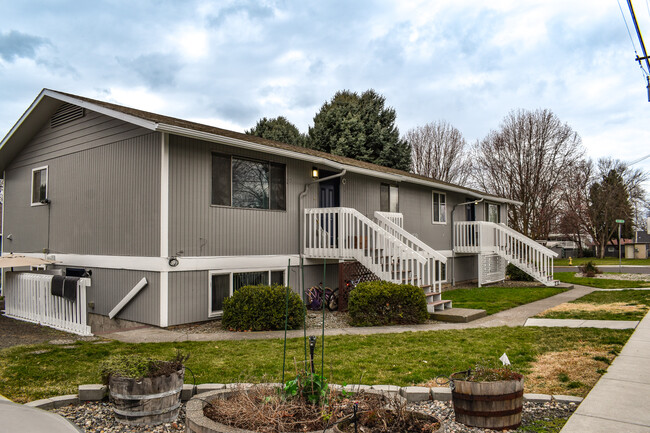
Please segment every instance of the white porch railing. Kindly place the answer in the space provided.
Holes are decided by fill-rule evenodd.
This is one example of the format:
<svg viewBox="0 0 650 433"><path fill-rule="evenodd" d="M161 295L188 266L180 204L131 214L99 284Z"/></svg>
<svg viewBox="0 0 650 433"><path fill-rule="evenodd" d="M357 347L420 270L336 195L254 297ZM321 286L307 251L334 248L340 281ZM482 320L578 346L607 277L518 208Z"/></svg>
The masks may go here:
<svg viewBox="0 0 650 433"><path fill-rule="evenodd" d="M482 222L454 222L454 251L460 253L475 253L484 254L495 253L529 274L536 279L546 285L555 285L553 278L553 258L558 257L556 253L518 232L502 224L480 221Z"/></svg>
<svg viewBox="0 0 650 433"><path fill-rule="evenodd" d="M316 208L304 210L303 252L307 257L357 260L381 279L394 282L418 285L432 285L431 274L428 269L428 259L355 209L349 208Z"/></svg>
<svg viewBox="0 0 650 433"><path fill-rule="evenodd" d="M380 227L398 239L410 248L427 258L427 267L426 272L429 272L428 279L431 283L433 291L437 293L441 293L441 288L442 264L447 264L447 258L410 233L404 230L402 226L397 224L396 221L403 222L402 214L380 212L376 211L374 215Z"/></svg>
<svg viewBox="0 0 650 433"><path fill-rule="evenodd" d="M86 305L86 289L90 284L90 278L80 278L77 283L76 294L76 300L72 301L62 297L51 295L51 284L53 275L44 274L22 273L8 272L6 276L5 299L5 315L12 318L40 324L61 330L81 335L92 335L90 328L87 324Z"/></svg>
<svg viewBox="0 0 650 433"><path fill-rule="evenodd" d="M396 225L403 230L403 214L398 212L385 212L375 211L374 215L376 219L377 218L381 217L382 219L387 220Z"/></svg>

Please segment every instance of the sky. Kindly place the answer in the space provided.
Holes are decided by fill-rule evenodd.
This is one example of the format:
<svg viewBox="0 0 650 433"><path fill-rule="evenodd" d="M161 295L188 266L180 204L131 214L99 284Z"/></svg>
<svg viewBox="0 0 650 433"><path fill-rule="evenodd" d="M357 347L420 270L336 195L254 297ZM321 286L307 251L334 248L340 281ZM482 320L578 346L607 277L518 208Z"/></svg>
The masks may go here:
<svg viewBox="0 0 650 433"><path fill-rule="evenodd" d="M548 108L580 135L588 156L595 159L608 156L629 162L650 154L650 109L645 76L635 59L635 48L642 55L625 0L603 0L516 0L356 1L298 0L294 1L60 0L0 0L0 138L6 134L44 87L239 131L250 128L262 117L284 116L306 133L317 110L339 90L347 89L360 93L371 88L385 96L387 105L396 109L399 132L442 119L457 127L469 142L478 141L497 128L510 110ZM650 49L650 0L633 0L635 12ZM650 158L633 167L650 170Z"/></svg>

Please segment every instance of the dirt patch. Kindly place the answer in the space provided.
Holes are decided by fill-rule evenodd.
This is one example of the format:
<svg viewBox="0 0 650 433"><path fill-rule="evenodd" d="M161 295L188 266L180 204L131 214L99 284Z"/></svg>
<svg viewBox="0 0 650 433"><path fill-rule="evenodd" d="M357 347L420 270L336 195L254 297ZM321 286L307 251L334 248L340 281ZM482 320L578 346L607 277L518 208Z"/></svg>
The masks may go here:
<svg viewBox="0 0 650 433"><path fill-rule="evenodd" d="M20 345L24 345L44 343L59 340L65 341L64 345L79 340L89 340L96 339L96 337L83 337L35 324L14 319L9 318L0 314L0 349Z"/></svg>
<svg viewBox="0 0 650 433"><path fill-rule="evenodd" d="M617 303L603 304L579 303L565 303L546 310L539 315L542 316L548 313L561 312L565 313L596 312L604 312L616 314L640 312L645 312L648 308L645 306L636 304L632 305L621 302L615 302Z"/></svg>
<svg viewBox="0 0 650 433"><path fill-rule="evenodd" d="M615 356L609 349L598 349L591 347L583 347L575 350L556 352L549 352L539 356L532 366L530 373L525 376L525 386L526 392L549 394L559 394L585 397L604 373Z"/></svg>

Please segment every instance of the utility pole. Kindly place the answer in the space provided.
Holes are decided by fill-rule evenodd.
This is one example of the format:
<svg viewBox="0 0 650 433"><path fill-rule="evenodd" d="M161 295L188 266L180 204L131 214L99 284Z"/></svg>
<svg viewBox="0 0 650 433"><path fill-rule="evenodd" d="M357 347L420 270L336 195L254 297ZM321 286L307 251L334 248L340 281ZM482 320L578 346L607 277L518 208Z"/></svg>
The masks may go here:
<svg viewBox="0 0 650 433"><path fill-rule="evenodd" d="M633 21L643 54L643 57L637 56L635 60L641 65L643 60L645 60L648 70L646 74L650 73L650 63L638 24L632 5L631 0L627 0L627 2ZM646 75L646 78L648 83L647 87L648 93L648 100L650 103L650 76Z"/></svg>

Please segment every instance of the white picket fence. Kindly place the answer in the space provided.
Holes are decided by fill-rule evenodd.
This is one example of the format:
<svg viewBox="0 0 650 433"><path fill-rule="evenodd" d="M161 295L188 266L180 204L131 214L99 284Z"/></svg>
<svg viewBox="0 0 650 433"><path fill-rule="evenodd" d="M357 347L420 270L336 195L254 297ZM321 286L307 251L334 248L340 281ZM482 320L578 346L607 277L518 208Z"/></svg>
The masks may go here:
<svg viewBox="0 0 650 433"><path fill-rule="evenodd" d="M43 325L75 334L87 336L92 335L90 328L87 324L86 304L86 288L90 286L91 282L90 278L79 278L77 285L76 301L72 301L59 296L51 296L51 284L53 275L21 272L8 272L6 276L5 299L5 316Z"/></svg>

